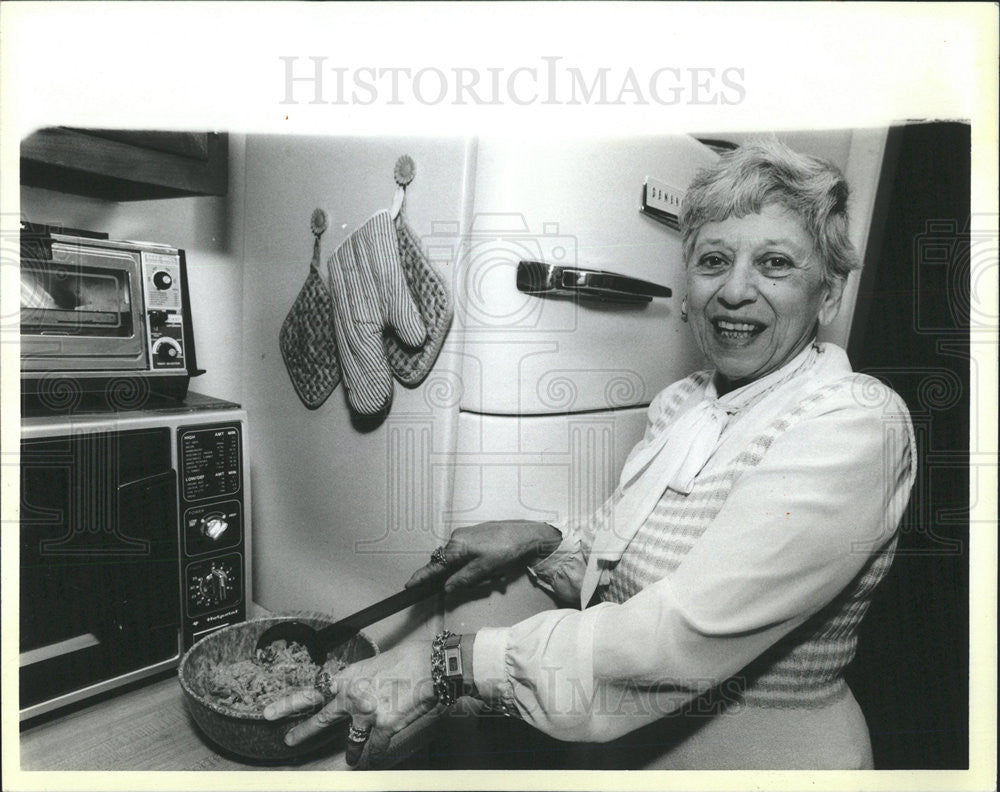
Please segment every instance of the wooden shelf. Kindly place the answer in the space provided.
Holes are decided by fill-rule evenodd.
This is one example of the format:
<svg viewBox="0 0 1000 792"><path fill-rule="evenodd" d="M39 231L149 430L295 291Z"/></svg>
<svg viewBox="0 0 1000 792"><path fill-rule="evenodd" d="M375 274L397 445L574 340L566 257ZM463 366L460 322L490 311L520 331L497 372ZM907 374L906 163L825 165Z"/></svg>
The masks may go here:
<svg viewBox="0 0 1000 792"><path fill-rule="evenodd" d="M60 127L40 130L22 141L20 157L22 185L42 188L116 201L123 201L192 196L223 196L228 190L228 138L226 134L76 129Z"/></svg>

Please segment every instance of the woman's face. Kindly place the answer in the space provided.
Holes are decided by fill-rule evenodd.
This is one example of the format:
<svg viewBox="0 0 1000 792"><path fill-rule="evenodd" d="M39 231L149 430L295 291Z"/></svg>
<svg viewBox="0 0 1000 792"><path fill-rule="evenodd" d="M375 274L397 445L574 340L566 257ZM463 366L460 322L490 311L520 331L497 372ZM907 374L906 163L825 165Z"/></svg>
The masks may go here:
<svg viewBox="0 0 1000 792"><path fill-rule="evenodd" d="M826 324L836 316L843 285L839 280L830 286L824 282L824 268L811 236L798 215L773 203L756 214L706 224L698 231L691 258L686 265L688 312L697 343L720 374L727 389L742 386L784 365L811 341L817 321Z"/></svg>

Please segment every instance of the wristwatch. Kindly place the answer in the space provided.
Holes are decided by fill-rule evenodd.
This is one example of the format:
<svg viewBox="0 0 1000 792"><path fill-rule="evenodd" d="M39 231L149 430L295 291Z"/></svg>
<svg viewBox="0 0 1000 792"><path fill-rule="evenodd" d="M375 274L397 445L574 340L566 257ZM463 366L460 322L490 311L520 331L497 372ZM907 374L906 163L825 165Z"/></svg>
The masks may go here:
<svg viewBox="0 0 1000 792"><path fill-rule="evenodd" d="M464 694L464 684L463 667L461 653L461 642L462 636L458 634L450 634L445 638L443 647L444 661L444 677L451 700L459 698Z"/></svg>

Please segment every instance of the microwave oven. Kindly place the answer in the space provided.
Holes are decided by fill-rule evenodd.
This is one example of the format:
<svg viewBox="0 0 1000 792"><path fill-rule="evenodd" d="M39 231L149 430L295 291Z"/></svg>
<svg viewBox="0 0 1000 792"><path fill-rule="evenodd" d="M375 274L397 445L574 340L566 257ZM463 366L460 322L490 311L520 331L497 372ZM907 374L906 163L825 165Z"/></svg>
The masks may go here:
<svg viewBox="0 0 1000 792"><path fill-rule="evenodd" d="M74 395L104 394L105 409L133 409L149 394L183 398L191 377L203 372L197 368L184 251L165 244L111 240L105 234L77 231L62 233L53 227L21 222L20 311L21 373L25 396L64 405Z"/></svg>
<svg viewBox="0 0 1000 792"><path fill-rule="evenodd" d="M237 405L191 392L182 404L130 412L24 416L20 442L19 693L21 722L176 667L184 650L209 632L245 620L251 593L251 541L246 412Z"/></svg>

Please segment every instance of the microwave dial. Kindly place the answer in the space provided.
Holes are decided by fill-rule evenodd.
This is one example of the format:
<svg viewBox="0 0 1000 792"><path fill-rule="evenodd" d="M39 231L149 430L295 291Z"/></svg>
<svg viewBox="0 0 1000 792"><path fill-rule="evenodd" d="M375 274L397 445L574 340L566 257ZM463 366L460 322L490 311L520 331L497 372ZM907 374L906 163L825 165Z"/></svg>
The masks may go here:
<svg viewBox="0 0 1000 792"><path fill-rule="evenodd" d="M224 570L215 568L206 576L199 581L200 592L205 599L210 602L223 602L227 595L230 583L228 575Z"/></svg>
<svg viewBox="0 0 1000 792"><path fill-rule="evenodd" d="M193 578L191 588L192 602L200 607L210 607L225 602L230 591L232 582L230 578L230 572L223 567L218 567L213 564L211 570L203 575L198 575Z"/></svg>
<svg viewBox="0 0 1000 792"><path fill-rule="evenodd" d="M237 545L241 539L241 511L239 501L231 500L225 502L194 506L186 510L184 516L184 547L186 555L193 557L211 553L216 557L220 550ZM199 473L211 478L218 470L202 467ZM191 468L185 468L190 474Z"/></svg>
<svg viewBox="0 0 1000 792"><path fill-rule="evenodd" d="M218 540L225 532L229 528L229 524L224 515L220 513L212 513L204 516L200 519L200 531L201 535L213 541Z"/></svg>
<svg viewBox="0 0 1000 792"><path fill-rule="evenodd" d="M234 557L228 557L222 559L207 561L197 565L189 571L188 586L189 608L192 614L203 613L240 600L240 578Z"/></svg>

